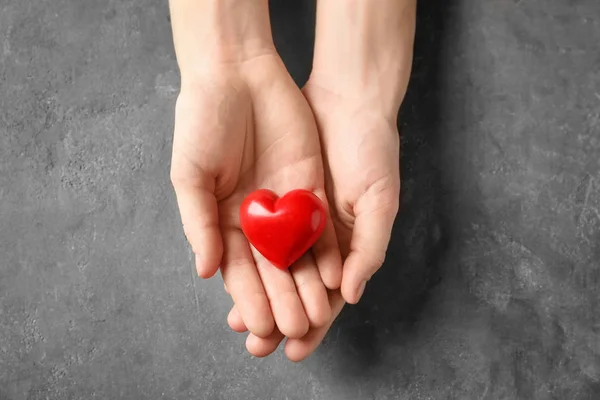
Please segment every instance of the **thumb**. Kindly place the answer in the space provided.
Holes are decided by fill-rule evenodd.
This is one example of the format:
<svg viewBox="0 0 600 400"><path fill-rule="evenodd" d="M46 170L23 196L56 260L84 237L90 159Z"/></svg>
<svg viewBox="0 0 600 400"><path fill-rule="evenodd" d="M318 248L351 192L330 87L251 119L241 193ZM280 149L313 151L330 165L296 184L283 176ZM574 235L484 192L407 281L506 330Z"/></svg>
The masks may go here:
<svg viewBox="0 0 600 400"><path fill-rule="evenodd" d="M343 298L350 304L357 304L364 291L367 282L383 263L389 243L392 229L399 205L399 184L394 184L382 191L376 190L368 190L355 205L355 220L350 243L350 251L344 263L341 290Z"/></svg>
<svg viewBox="0 0 600 400"><path fill-rule="evenodd" d="M199 276L203 278L212 277L217 271L222 258L223 250L222 236L219 227L217 201L214 192L214 179L204 175L204 179L191 181L182 177L177 168L172 171L172 182L176 195L185 235L192 248L195 258L196 269Z"/></svg>

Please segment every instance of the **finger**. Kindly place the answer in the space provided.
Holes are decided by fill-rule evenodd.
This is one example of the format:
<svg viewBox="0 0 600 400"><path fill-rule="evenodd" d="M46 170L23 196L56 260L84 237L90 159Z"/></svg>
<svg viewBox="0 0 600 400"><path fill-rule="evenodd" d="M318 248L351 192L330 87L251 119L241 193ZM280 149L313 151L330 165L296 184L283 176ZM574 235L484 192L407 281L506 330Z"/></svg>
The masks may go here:
<svg viewBox="0 0 600 400"><path fill-rule="evenodd" d="M322 281L328 289L332 290L339 289L342 279L342 261L336 234L328 207L327 207L327 216L325 228L322 235L313 247L313 251L316 262ZM324 191L315 191L315 193L323 202L326 206L328 203Z"/></svg>
<svg viewBox="0 0 600 400"><path fill-rule="evenodd" d="M214 180L205 176L192 182L180 177L178 170L174 167L172 174L172 181L176 196L185 235L195 255L195 264L198 275L203 278L210 278L217 272L223 249L222 237L219 227L217 202L213 192L214 188Z"/></svg>
<svg viewBox="0 0 600 400"><path fill-rule="evenodd" d="M279 330L287 337L302 337L309 330L309 322L298 294L296 288L294 281L289 271L277 269L272 265L256 251L254 253L258 271L268 297L275 322Z"/></svg>
<svg viewBox="0 0 600 400"><path fill-rule="evenodd" d="M297 291L301 300L311 327L319 327L324 325L329 321L331 314L331 309L328 301L327 292L313 258L309 251L297 262L289 269L291 273L295 283Z"/></svg>
<svg viewBox="0 0 600 400"><path fill-rule="evenodd" d="M246 340L246 347L249 353L256 357L266 357L274 352L285 337L278 329L275 329L272 334L265 338L261 338L256 336L251 333L248 336Z"/></svg>
<svg viewBox="0 0 600 400"><path fill-rule="evenodd" d="M256 269L248 243L242 232L236 229L229 229L224 232L224 252L221 269L221 273L226 286L246 327L257 336L264 337L268 336L274 329L274 323L268 299Z"/></svg>
<svg viewBox="0 0 600 400"><path fill-rule="evenodd" d="M285 353L289 360L294 362L298 362L303 360L313 353L315 349L319 346L333 323L341 311L345 303L341 295L340 291L329 292L329 301L332 311L331 317L327 324L319 328L311 329L304 337L297 339L288 339L284 348ZM269 345L273 346L270 342Z"/></svg>
<svg viewBox="0 0 600 400"><path fill-rule="evenodd" d="M395 217L398 210L398 196L391 191L387 193L379 192L366 193L362 199L354 206L357 211L350 244L350 252L344 263L341 292L347 303L356 304L360 299L364 291L367 282L372 276L383 264L388 246Z"/></svg>
<svg viewBox="0 0 600 400"><path fill-rule="evenodd" d="M245 332L248 330L241 316L234 305L228 315L227 320L228 324L233 331L238 332L240 333Z"/></svg>

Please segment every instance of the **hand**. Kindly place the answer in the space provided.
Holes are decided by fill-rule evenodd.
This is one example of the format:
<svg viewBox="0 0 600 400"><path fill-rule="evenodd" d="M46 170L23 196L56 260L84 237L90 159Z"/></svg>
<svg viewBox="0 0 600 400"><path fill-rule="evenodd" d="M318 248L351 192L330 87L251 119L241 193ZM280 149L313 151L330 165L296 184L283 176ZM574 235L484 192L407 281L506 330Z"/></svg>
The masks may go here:
<svg viewBox="0 0 600 400"><path fill-rule="evenodd" d="M310 355L320 343L344 305L344 300L355 304L360 299L366 283L383 262L398 207L400 185L399 170L399 140L396 124L397 113L406 91L412 63L416 0L378 0L377 5L359 0L321 0L317 7L317 30L312 74L304 92L316 117L325 155L327 192L344 263L341 290L329 291L329 298L332 314L328 323L321 327L311 329L303 338L288 338L284 351L290 360L299 361ZM246 344L248 351L257 356L265 356L273 352L285 337L277 330L265 339L249 333ZM236 331L244 331L246 327L234 306L228 318L229 325Z"/></svg>
<svg viewBox="0 0 600 400"><path fill-rule="evenodd" d="M400 186L399 167L399 137L395 122L373 108L349 98L343 98L332 93L314 81L309 81L303 91L310 104L319 126L326 162L326 187L332 215L344 263L342 289L328 293L332 316L326 325L312 329L303 338L289 338L283 349L290 360L299 361L310 355L320 343L345 303L344 298L358 301L365 283L383 262L388 244L393 222L397 212ZM252 333L248 335L246 345L249 352L256 356L266 356L274 351L286 335L276 330L269 337L261 338ZM234 306L228 317L229 327L238 332L244 332L246 327Z"/></svg>
<svg viewBox="0 0 600 400"><path fill-rule="evenodd" d="M399 173L399 138L396 126L397 114L406 92L412 64L416 11L416 0L379 0L372 2L356 0L323 0L318 3L315 48L311 77L304 91L316 117L326 160L327 189L340 243L347 243L347 247L341 250L349 255L344 261L341 294L348 303L358 303L367 282L383 263L399 201L400 180Z"/></svg>
<svg viewBox="0 0 600 400"><path fill-rule="evenodd" d="M313 249L287 271L278 270L251 248L240 229L239 212L241 202L248 193L259 188L269 188L281 194L296 188L305 188L313 191L326 203L320 147L313 117L306 101L288 74L281 60L273 53L246 62L243 66L225 69L206 80L182 87L177 103L172 165L172 179L176 192L185 232L195 254L198 274L206 278L212 276L220 265L223 278L246 326L258 337L267 336L273 331L273 317L279 330L289 337L302 337L311 326L317 327L329 322L331 312L327 299L326 287L338 288L341 276L341 262L332 221Z"/></svg>
<svg viewBox="0 0 600 400"><path fill-rule="evenodd" d="M281 195L290 190L300 188L311 190L326 203L320 145L313 116L305 99L290 77L275 50L270 33L267 1L217 0L198 2L191 0L172 0L170 4L175 47L181 74L181 91L177 101L171 175L177 198L185 233L196 256L196 267L200 277L209 278L219 269L246 326L258 337L268 336L277 324L278 330L290 337L302 337L309 328L327 323L331 314L325 289L339 287L341 279L341 260L334 230L330 218L324 233L313 249L287 271L278 270L252 249L240 229L239 211L242 200L250 192L260 188L271 189Z"/></svg>
<svg viewBox="0 0 600 400"><path fill-rule="evenodd" d="M393 224L399 207L400 178L399 163L399 136L396 124L396 116L385 115L380 108L349 97L344 97L329 90L324 84L313 79L307 83L303 91L310 104L317 121L326 162L326 187L339 244L344 260L341 293L346 302L354 304L361 298L367 282L384 262Z"/></svg>

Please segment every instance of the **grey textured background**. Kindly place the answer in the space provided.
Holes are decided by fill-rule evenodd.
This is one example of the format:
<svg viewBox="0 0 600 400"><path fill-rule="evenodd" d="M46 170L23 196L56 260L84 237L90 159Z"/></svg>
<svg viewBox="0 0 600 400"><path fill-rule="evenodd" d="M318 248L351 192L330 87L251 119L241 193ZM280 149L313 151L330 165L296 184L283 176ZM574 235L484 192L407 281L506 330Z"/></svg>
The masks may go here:
<svg viewBox="0 0 600 400"><path fill-rule="evenodd" d="M232 399L343 400L382 399L517 399L598 400L600 395L600 5L597 0L420 1L414 77L403 110L402 207L385 267L373 280L361 305L346 309L317 353L301 365L287 362L280 352L262 361L246 355L243 337L228 331L225 320L230 303L218 279L205 282L195 278L168 177L174 101L179 82L172 46L166 0L0 0L0 399ZM277 45L299 85L310 73L313 4L280 0L272 4Z"/></svg>

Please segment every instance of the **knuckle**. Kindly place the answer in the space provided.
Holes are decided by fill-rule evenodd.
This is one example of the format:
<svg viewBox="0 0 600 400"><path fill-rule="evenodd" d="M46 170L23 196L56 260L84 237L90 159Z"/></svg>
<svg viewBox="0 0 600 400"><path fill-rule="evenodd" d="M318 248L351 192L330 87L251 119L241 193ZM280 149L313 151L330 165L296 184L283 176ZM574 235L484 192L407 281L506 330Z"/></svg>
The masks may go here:
<svg viewBox="0 0 600 400"><path fill-rule="evenodd" d="M330 308L328 307L322 307L310 315L311 321L311 325L316 328L319 327L325 326L329 321L332 313Z"/></svg>
<svg viewBox="0 0 600 400"><path fill-rule="evenodd" d="M295 287L289 287L285 286L287 287L282 288L274 293L272 297L271 295L270 301L273 302L282 303L288 301L294 301L298 296L298 294Z"/></svg>
<svg viewBox="0 0 600 400"><path fill-rule="evenodd" d="M388 212L390 216L394 216L398 213L400 205L400 202L398 196L394 196L389 199L389 201L387 207L387 212Z"/></svg>
<svg viewBox="0 0 600 400"><path fill-rule="evenodd" d="M169 176L171 184L176 191L179 190L184 187L189 186L189 178L186 178L184 174L181 173L177 167L173 166L170 170L170 174Z"/></svg>
<svg viewBox="0 0 600 400"><path fill-rule="evenodd" d="M319 283L317 280L311 279L299 279L296 283L296 289L298 293L302 293L306 290L310 290L310 289L313 285L318 284Z"/></svg>
<svg viewBox="0 0 600 400"><path fill-rule="evenodd" d="M304 336L308 331L310 327L307 321L305 322L301 322L287 323L280 327L281 332L286 336L290 338L300 338Z"/></svg>
<svg viewBox="0 0 600 400"><path fill-rule="evenodd" d="M376 272L384 263L385 261L385 253L376 253L371 256L369 265L370 264L372 273Z"/></svg>
<svg viewBox="0 0 600 400"><path fill-rule="evenodd" d="M400 186L400 182L399 178L391 174L387 174L382 177L375 180L366 190L365 194L372 198L375 205L379 210L391 213L398 208L399 204Z"/></svg>
<svg viewBox="0 0 600 400"><path fill-rule="evenodd" d="M399 210L399 200L397 196L387 195L383 195L377 197L374 201L370 210L372 214L380 213L387 217L391 218L395 217Z"/></svg>
<svg viewBox="0 0 600 400"><path fill-rule="evenodd" d="M194 234L192 229L187 225L183 224L183 231L186 238L194 254L199 254L203 251L202 247L200 243L196 238Z"/></svg>
<svg viewBox="0 0 600 400"><path fill-rule="evenodd" d="M386 255L385 251L373 251L369 252L363 251L359 251L360 257L364 262L364 268L365 272L367 272L369 276L364 277L370 279L371 275L375 273L385 262Z"/></svg>
<svg viewBox="0 0 600 400"><path fill-rule="evenodd" d="M170 176L170 181L172 186L176 191L181 185L181 179L176 173L173 169L171 169Z"/></svg>

